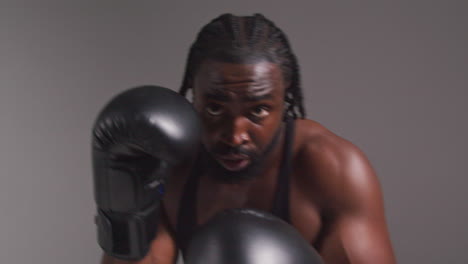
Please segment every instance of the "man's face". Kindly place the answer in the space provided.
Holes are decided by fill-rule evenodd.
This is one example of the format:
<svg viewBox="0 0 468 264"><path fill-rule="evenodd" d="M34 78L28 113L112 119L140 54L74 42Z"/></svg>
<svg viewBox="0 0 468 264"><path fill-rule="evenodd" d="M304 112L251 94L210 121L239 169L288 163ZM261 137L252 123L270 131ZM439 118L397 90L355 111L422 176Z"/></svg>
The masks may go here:
<svg viewBox="0 0 468 264"><path fill-rule="evenodd" d="M277 64L264 61L248 64L238 64L207 60L200 67L193 80L194 105L203 123L203 142L208 158L208 167L211 167L218 176L227 180L253 177L258 171L264 160L277 142L284 111L284 101L285 85L281 70Z"/></svg>

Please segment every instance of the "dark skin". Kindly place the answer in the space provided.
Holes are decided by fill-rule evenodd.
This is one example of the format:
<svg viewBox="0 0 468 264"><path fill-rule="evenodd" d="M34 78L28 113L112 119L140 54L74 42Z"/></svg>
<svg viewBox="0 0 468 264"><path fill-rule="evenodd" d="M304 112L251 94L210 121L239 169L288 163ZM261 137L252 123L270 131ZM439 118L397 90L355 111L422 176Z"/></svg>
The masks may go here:
<svg viewBox="0 0 468 264"><path fill-rule="evenodd" d="M315 121L302 119L295 121L295 131L293 149L293 170L290 176L290 207L291 223L320 254L326 263L395 263L394 256L385 219L381 189L376 175L365 155L355 145L333 133ZM225 209L243 207L271 211L279 167L282 158L283 138L284 93L288 85L278 65L264 61L248 64L236 64L213 61L204 61L192 83L194 91L194 105L202 120L204 130L203 143L208 151L217 150L219 146L241 147L253 153L263 153L274 137L275 132L279 131L280 139L261 163L269 165L261 167L254 177L226 182L208 173L200 178L197 194L197 224L201 225L215 214ZM175 230L180 198L191 167L187 165L176 169L168 185L167 193L163 203L166 217L159 224L159 233L145 259L138 262L124 262L104 256L102 263L175 263L177 248L173 234L168 230ZM229 172L233 172L233 177L254 162L249 156L231 156L212 154L217 163Z"/></svg>

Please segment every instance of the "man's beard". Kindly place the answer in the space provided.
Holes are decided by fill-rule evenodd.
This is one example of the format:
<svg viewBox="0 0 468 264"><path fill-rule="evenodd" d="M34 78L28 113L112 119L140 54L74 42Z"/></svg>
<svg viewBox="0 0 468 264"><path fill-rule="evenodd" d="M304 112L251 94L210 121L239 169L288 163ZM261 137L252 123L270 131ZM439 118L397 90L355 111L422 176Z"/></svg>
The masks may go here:
<svg viewBox="0 0 468 264"><path fill-rule="evenodd" d="M227 169L220 164L206 148L205 146L202 146L202 151L201 155L202 159L202 167L208 175L217 181L224 183L236 183L249 180L254 178L265 168L265 161L278 143L282 126L280 126L276 131L272 139L262 153L255 153L240 147L223 147L213 151L218 154L241 154L249 156L250 162L246 168L236 171L232 171Z"/></svg>

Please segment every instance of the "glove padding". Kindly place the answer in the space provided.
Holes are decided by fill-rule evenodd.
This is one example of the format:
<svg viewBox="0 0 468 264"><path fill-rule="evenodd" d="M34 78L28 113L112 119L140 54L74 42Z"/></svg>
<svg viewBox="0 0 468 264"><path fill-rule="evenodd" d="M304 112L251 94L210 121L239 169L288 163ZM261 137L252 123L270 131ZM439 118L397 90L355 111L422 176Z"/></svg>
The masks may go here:
<svg viewBox="0 0 468 264"><path fill-rule="evenodd" d="M104 108L98 116L93 129L92 150L95 198L98 209L96 220L99 244L106 253L117 258L128 260L137 260L143 258L149 250L151 241L155 238L162 196L164 191L164 184L174 166L196 154L200 142L201 129L197 115L192 106L184 97L169 89L156 86L143 86L128 90L114 97Z"/></svg>
<svg viewBox="0 0 468 264"><path fill-rule="evenodd" d="M261 211L246 209L232 209L223 212L214 217L201 227L194 235L190 241L187 251L186 258L186 264L307 264L316 264L323 263L319 255L312 247L294 228L275 216Z"/></svg>

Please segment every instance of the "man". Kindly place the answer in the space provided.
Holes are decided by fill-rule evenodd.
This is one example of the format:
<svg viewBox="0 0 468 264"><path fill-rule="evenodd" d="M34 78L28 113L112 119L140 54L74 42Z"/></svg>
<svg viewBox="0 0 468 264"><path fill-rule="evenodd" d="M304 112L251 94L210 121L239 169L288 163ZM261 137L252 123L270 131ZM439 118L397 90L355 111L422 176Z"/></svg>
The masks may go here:
<svg viewBox="0 0 468 264"><path fill-rule="evenodd" d="M318 252L326 263L395 263L385 219L381 191L375 173L364 154L350 142L336 135L315 121L305 119L298 64L284 33L265 17L259 14L249 17L241 17L225 14L213 20L202 29L191 48L180 93L184 96L190 90L193 94L193 105L200 118L202 126L202 147L197 157L174 168L167 184L157 233L148 254L137 263L173 263L179 247L185 253L189 240L198 226L206 222L220 211L231 208L254 208L272 213L295 227L300 233ZM105 255L102 263L129 263Z"/></svg>

